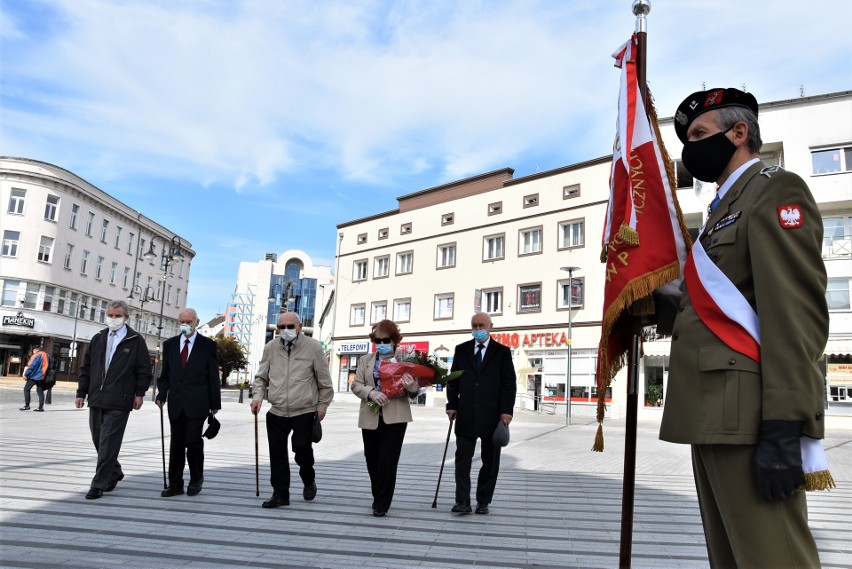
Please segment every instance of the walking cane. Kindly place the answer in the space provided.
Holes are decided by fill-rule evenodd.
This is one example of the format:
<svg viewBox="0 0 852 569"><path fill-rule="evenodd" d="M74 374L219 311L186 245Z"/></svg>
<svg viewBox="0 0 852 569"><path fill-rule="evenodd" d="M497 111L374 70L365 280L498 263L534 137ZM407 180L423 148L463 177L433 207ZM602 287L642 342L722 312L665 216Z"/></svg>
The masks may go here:
<svg viewBox="0 0 852 569"><path fill-rule="evenodd" d="M164 436L164 428L163 409L161 405L160 410L161 436L162 460L163 469L163 473L164 489L168 489L166 474L165 449Z"/></svg>
<svg viewBox="0 0 852 569"><path fill-rule="evenodd" d="M258 441L259 437L258 432L258 415L256 412L254 415L255 441L255 451L256 479L256 496L259 496L259 450Z"/></svg>
<svg viewBox="0 0 852 569"><path fill-rule="evenodd" d="M455 417L454 415L450 420L450 424L448 430L442 461L434 499L432 504L432 508L437 508L437 500L443 471L449 442L453 424Z"/></svg>

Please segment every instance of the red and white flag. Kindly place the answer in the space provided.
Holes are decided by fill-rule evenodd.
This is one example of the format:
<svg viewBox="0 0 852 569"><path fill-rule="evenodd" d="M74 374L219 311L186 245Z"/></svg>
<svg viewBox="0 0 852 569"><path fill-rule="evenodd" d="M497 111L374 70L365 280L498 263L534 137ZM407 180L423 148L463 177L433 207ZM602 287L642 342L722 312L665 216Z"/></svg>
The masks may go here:
<svg viewBox="0 0 852 569"><path fill-rule="evenodd" d="M605 411L604 401L612 379L623 365L633 335L632 316L645 313L653 291L678 280L687 255L688 236L673 190L673 172L671 163L660 142L655 111L646 109L638 86L636 58L637 43L635 35L613 54L621 73L617 129L613 150L613 160L610 179L611 190L602 241L603 247L601 259L606 265L602 332L598 354L598 398L597 421L602 424ZM603 451L602 429L600 425L593 450Z"/></svg>

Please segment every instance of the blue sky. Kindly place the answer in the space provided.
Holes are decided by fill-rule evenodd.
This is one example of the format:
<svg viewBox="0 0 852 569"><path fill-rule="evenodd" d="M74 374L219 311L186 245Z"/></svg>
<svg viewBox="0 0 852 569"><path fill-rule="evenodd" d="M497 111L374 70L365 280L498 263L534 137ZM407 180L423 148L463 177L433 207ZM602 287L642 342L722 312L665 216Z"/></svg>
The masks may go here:
<svg viewBox="0 0 852 569"><path fill-rule="evenodd" d="M197 253L192 269L188 303L204 321L225 307L235 283L239 261L258 261L266 253L302 248L319 264L334 265L336 224L396 208L398 196L498 168L513 167L517 177L609 154L613 140L618 77L610 56L635 28L630 1L455 1L121 0L1 0L0 23L0 154L43 160L68 169L189 240ZM661 116L669 116L686 95L705 86L744 86L763 102L809 95L852 89L851 3L837 0L750 2L727 0L708 2L654 0L648 20L648 78Z"/></svg>

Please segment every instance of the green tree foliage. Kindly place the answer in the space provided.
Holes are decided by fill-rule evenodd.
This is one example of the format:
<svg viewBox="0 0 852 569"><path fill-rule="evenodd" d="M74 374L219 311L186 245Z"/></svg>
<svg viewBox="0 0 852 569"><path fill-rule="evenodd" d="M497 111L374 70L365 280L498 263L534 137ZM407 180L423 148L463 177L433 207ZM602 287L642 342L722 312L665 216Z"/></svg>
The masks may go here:
<svg viewBox="0 0 852 569"><path fill-rule="evenodd" d="M222 386L228 386L227 379L232 371L237 370L245 370L249 363L244 347L238 343L234 337L226 337L220 336L215 338L217 345L217 355L222 372L221 377Z"/></svg>

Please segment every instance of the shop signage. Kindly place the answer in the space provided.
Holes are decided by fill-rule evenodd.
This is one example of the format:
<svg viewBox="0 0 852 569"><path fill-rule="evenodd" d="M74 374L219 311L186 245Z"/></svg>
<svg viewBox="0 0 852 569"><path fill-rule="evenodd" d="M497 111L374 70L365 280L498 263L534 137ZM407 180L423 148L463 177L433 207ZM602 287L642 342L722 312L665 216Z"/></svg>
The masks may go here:
<svg viewBox="0 0 852 569"><path fill-rule="evenodd" d="M852 364L835 364L829 363L827 366L827 374L830 384L835 385L852 385Z"/></svg>
<svg viewBox="0 0 852 569"><path fill-rule="evenodd" d="M370 351L371 342L367 341L359 341L357 342L344 342L340 344L338 349L338 353L366 353Z"/></svg>
<svg viewBox="0 0 852 569"><path fill-rule="evenodd" d="M18 312L16 316L4 316L2 322L3 326L15 326L29 328L34 328L35 322L34 318L25 317L22 312Z"/></svg>
<svg viewBox="0 0 852 569"><path fill-rule="evenodd" d="M528 333L521 334L520 333L496 333L491 335L494 339L502 344L513 348L522 347L545 347L566 346L570 343L566 332L550 332Z"/></svg>

